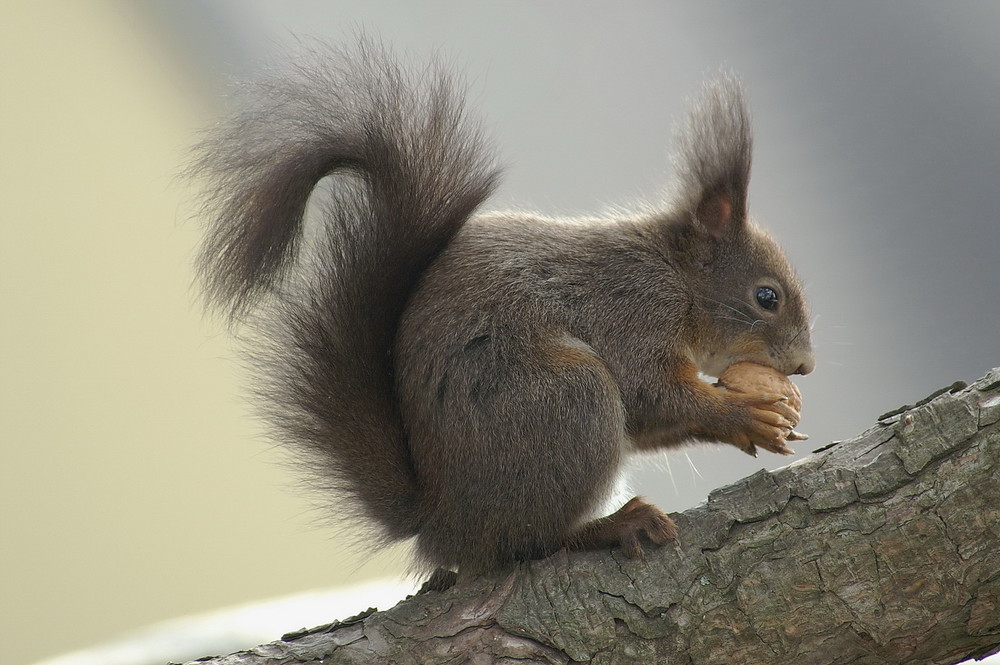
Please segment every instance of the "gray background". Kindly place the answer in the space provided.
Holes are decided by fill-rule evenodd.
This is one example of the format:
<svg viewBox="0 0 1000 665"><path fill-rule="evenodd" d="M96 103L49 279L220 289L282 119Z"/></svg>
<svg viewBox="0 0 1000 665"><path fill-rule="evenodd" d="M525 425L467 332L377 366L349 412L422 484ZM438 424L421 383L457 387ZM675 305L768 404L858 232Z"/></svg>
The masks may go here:
<svg viewBox="0 0 1000 665"><path fill-rule="evenodd" d="M287 3L231 0L200 4L157 2L144 5L163 37L177 46L208 97L218 102L229 76L253 74L303 36L343 43L361 29L418 61L438 50L471 82L473 100L499 145L508 173L490 206L534 208L548 214L578 214L658 196L669 175L668 158L673 125L683 116L684 98L721 65L734 68L745 78L755 118L756 150L750 209L786 248L807 285L814 316L818 366L813 376L797 379L806 402L801 428L813 437L798 452L860 432L879 414L959 379L973 380L1000 361L999 232L995 203L1000 165L1000 4L985 2L796 3L792 2L555 2ZM707 446L638 465L632 486L672 510L698 503L709 490L765 466L772 468L788 461L771 457L752 460L727 447Z"/></svg>

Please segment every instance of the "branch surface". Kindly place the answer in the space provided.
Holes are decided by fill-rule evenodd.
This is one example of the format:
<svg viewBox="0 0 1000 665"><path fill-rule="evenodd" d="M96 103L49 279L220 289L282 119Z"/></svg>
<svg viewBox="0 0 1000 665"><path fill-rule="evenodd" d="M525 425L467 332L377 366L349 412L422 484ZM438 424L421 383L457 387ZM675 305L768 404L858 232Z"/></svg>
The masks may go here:
<svg viewBox="0 0 1000 665"><path fill-rule="evenodd" d="M523 564L503 579L481 580L409 598L387 611L369 613L228 656L196 661L216 665L511 663L658 663L687 665L826 664L885 665L896 663L949 664L1000 650L1000 371L998 367L971 386L954 385L913 406L883 415L875 426L852 440L832 443L806 458L772 472L762 471L710 494L706 503L674 516L680 535L676 544L648 551L644 561L626 560L618 550L564 554Z"/></svg>

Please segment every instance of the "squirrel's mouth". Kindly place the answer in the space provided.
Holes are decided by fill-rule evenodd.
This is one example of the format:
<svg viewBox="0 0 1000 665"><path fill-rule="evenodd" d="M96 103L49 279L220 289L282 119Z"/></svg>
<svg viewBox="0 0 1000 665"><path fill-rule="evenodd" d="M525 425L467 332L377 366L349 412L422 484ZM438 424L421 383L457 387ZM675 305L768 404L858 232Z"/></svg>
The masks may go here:
<svg viewBox="0 0 1000 665"><path fill-rule="evenodd" d="M807 374L812 371L815 362L811 355L800 358L790 358L783 362L778 362L765 353L718 353L710 351L706 351L692 355L696 367L701 374L711 377L717 378L732 365L742 362L748 362L769 367L787 376L795 374Z"/></svg>
<svg viewBox="0 0 1000 665"><path fill-rule="evenodd" d="M729 357L729 354L719 354L709 351L694 354L693 360L696 367L701 374L716 378L720 375L732 364L736 361Z"/></svg>

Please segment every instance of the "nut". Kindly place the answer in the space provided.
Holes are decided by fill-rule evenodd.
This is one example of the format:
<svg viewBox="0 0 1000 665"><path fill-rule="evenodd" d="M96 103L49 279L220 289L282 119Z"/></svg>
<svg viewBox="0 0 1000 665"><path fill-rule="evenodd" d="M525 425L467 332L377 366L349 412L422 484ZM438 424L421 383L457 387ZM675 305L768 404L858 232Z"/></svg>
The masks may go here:
<svg viewBox="0 0 1000 665"><path fill-rule="evenodd" d="M797 412L801 412L801 394L797 386L785 375L771 367L749 362L738 362L726 369L719 377L719 383L728 389L746 393L751 392L770 393L785 396L789 405Z"/></svg>
<svg viewBox="0 0 1000 665"><path fill-rule="evenodd" d="M771 367L749 362L738 362L727 368L719 377L719 384L729 390L746 393L767 393L784 396L787 400L786 404L792 408L798 415L801 411L802 403L801 394L797 386L785 375Z"/></svg>

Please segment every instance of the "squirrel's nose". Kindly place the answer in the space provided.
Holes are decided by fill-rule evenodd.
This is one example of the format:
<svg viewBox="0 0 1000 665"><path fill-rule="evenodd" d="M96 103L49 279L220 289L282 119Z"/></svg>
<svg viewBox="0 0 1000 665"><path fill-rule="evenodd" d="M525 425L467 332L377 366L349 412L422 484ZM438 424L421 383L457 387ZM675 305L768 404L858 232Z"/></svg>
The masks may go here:
<svg viewBox="0 0 1000 665"><path fill-rule="evenodd" d="M798 367L793 373L794 374L806 375L813 371L815 367L815 362L814 358L810 355L805 361L801 363Z"/></svg>

